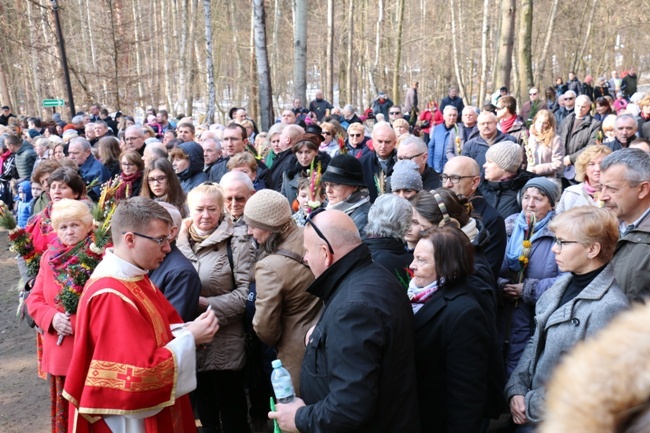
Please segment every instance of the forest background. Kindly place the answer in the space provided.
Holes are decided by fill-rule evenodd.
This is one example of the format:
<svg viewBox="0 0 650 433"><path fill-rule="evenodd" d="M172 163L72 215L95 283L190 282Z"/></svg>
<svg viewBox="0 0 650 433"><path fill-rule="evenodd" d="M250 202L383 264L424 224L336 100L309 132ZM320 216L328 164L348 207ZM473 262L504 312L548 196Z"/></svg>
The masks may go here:
<svg viewBox="0 0 650 433"><path fill-rule="evenodd" d="M523 102L530 86L536 85L542 90L555 83L555 78L574 70L581 80L586 75L610 77L611 70L647 70L650 21L650 0L623 1L607 0L369 0L253 0L236 2L229 0L0 0L0 103L11 105L15 113L48 115L41 106L43 99L60 98L68 101L52 7L58 6L77 111L97 102L112 110L132 114L143 113L146 107L166 108L173 114L193 115L200 121L210 118L223 122L230 106L245 107L264 129L297 96L306 104L320 88L334 105L353 104L359 111L368 106L381 90L399 104L410 82L419 81L420 106L430 99L441 100L450 85L457 85L466 103L479 104L504 85Z"/></svg>

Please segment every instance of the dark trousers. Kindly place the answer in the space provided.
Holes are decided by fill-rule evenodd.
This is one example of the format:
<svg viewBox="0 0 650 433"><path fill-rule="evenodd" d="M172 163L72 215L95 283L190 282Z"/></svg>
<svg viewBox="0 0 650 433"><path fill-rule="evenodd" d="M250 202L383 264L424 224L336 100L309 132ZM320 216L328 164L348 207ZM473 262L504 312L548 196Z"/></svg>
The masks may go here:
<svg viewBox="0 0 650 433"><path fill-rule="evenodd" d="M198 412L204 431L227 433L246 433L250 431L247 419L247 404L244 390L243 371L208 371L197 373L197 387L195 395L195 400Z"/></svg>

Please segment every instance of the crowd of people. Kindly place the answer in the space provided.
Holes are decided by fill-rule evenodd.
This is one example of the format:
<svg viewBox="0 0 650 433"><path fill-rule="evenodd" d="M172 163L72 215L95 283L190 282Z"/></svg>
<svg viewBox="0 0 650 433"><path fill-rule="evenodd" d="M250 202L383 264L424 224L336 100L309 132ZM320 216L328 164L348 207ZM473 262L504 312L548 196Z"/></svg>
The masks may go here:
<svg viewBox="0 0 650 433"><path fill-rule="evenodd" d="M228 124L197 125L193 119L150 108L142 125L120 112L113 117L98 103L66 122L61 118L16 117L6 105L0 118L0 193L5 209L12 210L41 261L25 305L36 326L39 370L50 383L52 431L105 432L194 431L196 418L203 433L271 432L273 419L284 432L538 432L547 417L547 386L561 360L582 340L596 338L616 315L645 299L650 285L650 94L637 94L634 69L620 79L579 82L575 74L546 90L546 100L535 87L521 108L504 87L480 108L466 104L453 86L439 105L431 100L420 111L417 81L410 85L401 106L382 93L359 115L351 104L338 109L318 93L306 109L297 98L267 131L261 131L243 108L232 108ZM271 360L281 358L294 384L296 398L269 411ZM109 213L111 239L107 248L97 248L91 208L110 190L116 205ZM79 306L67 304L75 293Z"/></svg>

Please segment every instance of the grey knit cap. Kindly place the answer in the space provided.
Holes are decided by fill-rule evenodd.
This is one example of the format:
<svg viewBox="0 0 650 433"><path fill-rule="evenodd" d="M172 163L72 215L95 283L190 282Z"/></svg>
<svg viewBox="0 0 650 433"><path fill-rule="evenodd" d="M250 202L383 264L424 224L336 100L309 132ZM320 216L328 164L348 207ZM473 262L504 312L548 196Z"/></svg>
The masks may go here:
<svg viewBox="0 0 650 433"><path fill-rule="evenodd" d="M485 155L486 160L490 160L506 172L512 173L516 173L523 161L523 154L522 147L518 144L511 141L504 141L492 145L487 151Z"/></svg>
<svg viewBox="0 0 650 433"><path fill-rule="evenodd" d="M559 185L555 182L545 177L537 177L529 180L521 191L522 196L528 188L532 187L536 188L542 192L548 199L552 207L554 207L560 193L559 189Z"/></svg>
<svg viewBox="0 0 650 433"><path fill-rule="evenodd" d="M244 210L244 221L250 226L262 229L271 232L280 232L287 222L292 221L292 214L290 206L286 197L276 191L268 189L264 189L255 193L246 203Z"/></svg>
<svg viewBox="0 0 650 433"><path fill-rule="evenodd" d="M405 159L397 162L394 166L393 172L390 179L392 193L398 190L411 190L419 192L423 189L423 185L422 178L419 172L419 168L415 162Z"/></svg>

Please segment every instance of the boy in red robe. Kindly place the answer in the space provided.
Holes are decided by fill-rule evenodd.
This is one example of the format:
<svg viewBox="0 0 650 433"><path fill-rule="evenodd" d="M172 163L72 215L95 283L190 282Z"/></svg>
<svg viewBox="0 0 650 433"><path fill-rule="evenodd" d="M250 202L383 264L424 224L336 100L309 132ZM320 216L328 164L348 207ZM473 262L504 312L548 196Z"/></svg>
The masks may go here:
<svg viewBox="0 0 650 433"><path fill-rule="evenodd" d="M147 272L158 267L170 249L172 221L168 212L152 200L140 196L120 203L112 218L111 227L114 249L109 249L89 280L79 302L74 350L64 390L64 397L72 403L69 431L78 432L112 433L195 432L194 418L187 394L196 387L195 368L195 345L210 342L218 328L218 321L212 311L207 311L192 322L184 323L172 306L148 278Z"/></svg>

